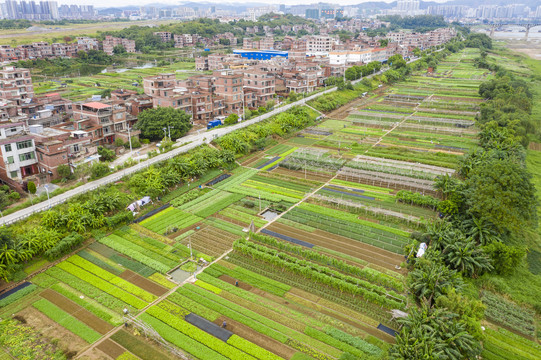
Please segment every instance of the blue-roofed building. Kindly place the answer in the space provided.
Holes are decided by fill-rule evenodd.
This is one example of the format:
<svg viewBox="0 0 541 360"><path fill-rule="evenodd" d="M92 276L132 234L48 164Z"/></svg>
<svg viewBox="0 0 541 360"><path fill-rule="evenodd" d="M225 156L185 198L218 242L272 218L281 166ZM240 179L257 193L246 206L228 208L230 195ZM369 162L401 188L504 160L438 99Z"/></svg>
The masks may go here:
<svg viewBox="0 0 541 360"><path fill-rule="evenodd" d="M233 53L241 55L244 58L255 60L269 60L273 58L278 56L288 58L288 51L268 50L234 50Z"/></svg>

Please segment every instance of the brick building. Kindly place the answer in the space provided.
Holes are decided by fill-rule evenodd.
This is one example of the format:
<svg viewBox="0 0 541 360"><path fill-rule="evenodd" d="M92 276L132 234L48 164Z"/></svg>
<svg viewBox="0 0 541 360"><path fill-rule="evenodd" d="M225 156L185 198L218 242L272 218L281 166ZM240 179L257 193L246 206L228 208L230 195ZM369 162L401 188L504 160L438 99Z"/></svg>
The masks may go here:
<svg viewBox="0 0 541 360"><path fill-rule="evenodd" d="M106 37L102 44L104 52L111 56L114 52L114 47L119 45L123 46L128 53L136 53L135 45L135 41L122 38L118 38L111 36L106 36Z"/></svg>
<svg viewBox="0 0 541 360"><path fill-rule="evenodd" d="M243 84L245 93L250 92L254 93L256 100L252 107L264 106L268 101L272 100L275 94L275 76L269 72L256 68L253 68L244 70Z"/></svg>
<svg viewBox="0 0 541 360"><path fill-rule="evenodd" d="M33 138L24 131L24 123L20 122L16 123L8 122L0 123L0 179L7 183L17 187L17 189L24 179L38 173L38 168L35 144Z"/></svg>
<svg viewBox="0 0 541 360"><path fill-rule="evenodd" d="M32 84L32 80L28 69L21 68L17 68L10 66L5 66L0 72L0 98L5 99L18 99L16 100L31 98L34 96L34 92Z"/></svg>
<svg viewBox="0 0 541 360"><path fill-rule="evenodd" d="M153 34L156 36L158 36L162 42L168 42L172 40L172 33L170 32L154 32Z"/></svg>

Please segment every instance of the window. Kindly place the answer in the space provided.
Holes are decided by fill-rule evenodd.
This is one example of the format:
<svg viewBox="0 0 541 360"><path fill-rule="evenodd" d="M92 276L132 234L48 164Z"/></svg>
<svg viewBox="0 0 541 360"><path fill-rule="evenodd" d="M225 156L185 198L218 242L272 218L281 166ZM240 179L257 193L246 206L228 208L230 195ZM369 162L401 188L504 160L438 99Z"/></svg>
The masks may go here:
<svg viewBox="0 0 541 360"><path fill-rule="evenodd" d="M23 149L32 147L33 143L32 140L25 140L27 141L18 142L17 145L17 149Z"/></svg>
<svg viewBox="0 0 541 360"><path fill-rule="evenodd" d="M13 127L14 128L10 128L10 132L12 133L17 132L17 128Z"/></svg>
<svg viewBox="0 0 541 360"><path fill-rule="evenodd" d="M12 150L11 144L7 144L5 145L4 146L6 152L11 152Z"/></svg>
<svg viewBox="0 0 541 360"><path fill-rule="evenodd" d="M18 171L13 171L10 173L10 177L13 179L17 178L18 176Z"/></svg>
<svg viewBox="0 0 541 360"><path fill-rule="evenodd" d="M25 161L33 159L35 159L35 154L34 152L30 152L28 153L20 154L19 156L19 160L21 161Z"/></svg>
<svg viewBox="0 0 541 360"><path fill-rule="evenodd" d="M14 162L14 157L12 156L8 156L7 159L7 163L9 164L13 164Z"/></svg>
<svg viewBox="0 0 541 360"><path fill-rule="evenodd" d="M43 160L43 154L41 153L39 153L39 158L42 162Z"/></svg>

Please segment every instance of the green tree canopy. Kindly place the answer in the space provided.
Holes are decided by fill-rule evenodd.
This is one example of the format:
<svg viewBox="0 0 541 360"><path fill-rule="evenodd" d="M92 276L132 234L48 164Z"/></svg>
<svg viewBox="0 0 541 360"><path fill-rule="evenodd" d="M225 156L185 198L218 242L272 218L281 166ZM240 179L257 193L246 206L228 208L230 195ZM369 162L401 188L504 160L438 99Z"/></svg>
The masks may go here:
<svg viewBox="0 0 541 360"><path fill-rule="evenodd" d="M470 213L478 219L485 220L494 225L500 233L517 233L526 228L537 224L537 202L535 186L530 182L531 176L523 165L509 159L497 159L482 163L469 172L469 177L466 181L467 187L466 194L466 202Z"/></svg>
<svg viewBox="0 0 541 360"><path fill-rule="evenodd" d="M164 138L164 127L169 134L168 125L170 128L171 136L172 140L176 140L186 134L191 128L191 117L183 111L169 107L160 107L153 109L147 109L139 114L139 119L134 128L141 130L142 137L152 140L158 140Z"/></svg>

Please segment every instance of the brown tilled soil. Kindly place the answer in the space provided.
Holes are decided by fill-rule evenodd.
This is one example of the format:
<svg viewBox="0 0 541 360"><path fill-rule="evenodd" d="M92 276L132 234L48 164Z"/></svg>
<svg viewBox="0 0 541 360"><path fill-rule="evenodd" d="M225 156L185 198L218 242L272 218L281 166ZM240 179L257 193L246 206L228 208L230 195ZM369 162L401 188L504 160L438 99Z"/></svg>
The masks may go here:
<svg viewBox="0 0 541 360"><path fill-rule="evenodd" d="M89 345L82 339L49 318L30 305L18 313L17 315L22 316L26 321L31 326L42 334L50 339L57 339L59 348L61 348L66 353L73 352L77 353Z"/></svg>
<svg viewBox="0 0 541 360"><path fill-rule="evenodd" d="M330 233L320 230L316 230L310 233L300 229L296 229L287 225L275 222L268 226L267 229L311 243L315 245L323 247L350 255L390 270L396 271L395 266L399 264L404 260L402 256L352 239Z"/></svg>
<svg viewBox="0 0 541 360"><path fill-rule="evenodd" d="M221 327L224 320L226 321L227 325L226 329L243 338L285 359L290 359L297 351L267 336L257 332L249 327L224 316L220 317L213 322Z"/></svg>
<svg viewBox="0 0 541 360"><path fill-rule="evenodd" d="M219 279L232 285L235 285L236 278L235 280L234 278L224 274L219 277ZM249 285L240 281L239 280L238 286L242 289L249 291L252 290L252 286Z"/></svg>
<svg viewBox="0 0 541 360"><path fill-rule="evenodd" d="M81 321L99 333L104 334L113 329L113 326L98 317L82 307L60 294L50 289L45 289L40 295L60 308Z"/></svg>
<svg viewBox="0 0 541 360"><path fill-rule="evenodd" d="M121 346L115 342L110 339L106 339L103 341L98 345L96 347L103 352L111 357L111 358L115 359L125 352L125 349Z"/></svg>
<svg viewBox="0 0 541 360"><path fill-rule="evenodd" d="M118 276L141 288L157 296L160 296L166 293L169 290L135 273L130 270L126 270Z"/></svg>
<svg viewBox="0 0 541 360"><path fill-rule="evenodd" d="M219 256L231 248L236 237L230 233L220 229L212 227L207 227L190 236L191 243L193 248L206 254L213 256ZM188 238L182 240L184 244L188 244Z"/></svg>
<svg viewBox="0 0 541 360"><path fill-rule="evenodd" d="M85 351L85 355L79 357L76 359L87 360L112 360L116 358L105 353L101 350L96 347L94 347L86 352Z"/></svg>

